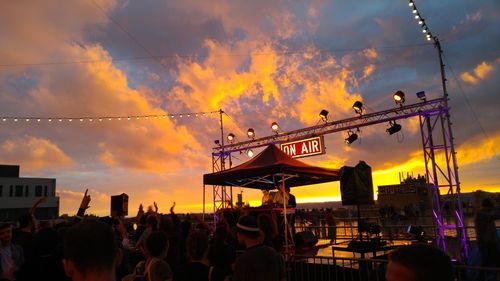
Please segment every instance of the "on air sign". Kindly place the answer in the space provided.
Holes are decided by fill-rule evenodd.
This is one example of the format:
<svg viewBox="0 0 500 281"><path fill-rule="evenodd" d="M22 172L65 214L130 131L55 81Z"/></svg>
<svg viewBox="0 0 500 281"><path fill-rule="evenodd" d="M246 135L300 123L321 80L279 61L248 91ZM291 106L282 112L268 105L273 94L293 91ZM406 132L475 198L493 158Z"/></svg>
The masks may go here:
<svg viewBox="0 0 500 281"><path fill-rule="evenodd" d="M311 156L325 153L325 149L324 145L323 136L316 137L290 142L280 144L280 149L291 157L296 158Z"/></svg>

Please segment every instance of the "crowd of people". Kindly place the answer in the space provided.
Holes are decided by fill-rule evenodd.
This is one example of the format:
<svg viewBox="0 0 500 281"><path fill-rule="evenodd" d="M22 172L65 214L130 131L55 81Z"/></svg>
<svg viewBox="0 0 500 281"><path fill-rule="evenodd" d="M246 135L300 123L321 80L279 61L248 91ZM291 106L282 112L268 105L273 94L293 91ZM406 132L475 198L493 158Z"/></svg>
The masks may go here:
<svg viewBox="0 0 500 281"><path fill-rule="evenodd" d="M156 203L145 211L141 205L135 218L126 219L118 217L99 217L84 215L91 199L86 190L76 216L66 221L55 224L49 221L39 223L34 216L36 207L43 199L39 200L28 213L20 217L16 227L10 223L0 223L0 280L114 280L135 281L139 280L158 281L172 280L177 281L270 280L285 281L284 259L275 249L277 229L274 221L264 216L258 218L246 215L236 216L231 212L221 213L219 221L213 229L201 221L196 222L188 216L181 217L174 212L175 201L168 214L159 213ZM237 258L237 251L242 253Z"/></svg>
<svg viewBox="0 0 500 281"><path fill-rule="evenodd" d="M49 221L37 222L34 215L36 207L43 199L38 200L29 212L21 216L15 228L11 223L0 223L0 280L117 280L132 281L145 280L152 281L179 280L214 281L269 280L286 281L285 262L282 253L284 242L279 230L276 218L269 214L250 215L241 210L225 210L218 214L218 223L213 227L187 216L182 217L175 213L175 201L167 214L160 213L156 202L145 211L141 205L135 218L97 217L85 215L91 199L86 190L76 216L57 225ZM419 269L436 264L445 265L446 270L440 280L450 280L451 264L449 257L435 248L426 245L400 248L391 255L386 276L388 280L408 280L397 278L406 274L422 274ZM498 266L497 240L478 237L482 253L487 247L489 255L483 257L488 266ZM492 204L486 204L484 210L480 215L477 227L490 228L497 214L492 214ZM431 265L420 264L435 257ZM334 216L328 211L325 218ZM414 280L436 280L423 278ZM334 225L334 220L327 223Z"/></svg>

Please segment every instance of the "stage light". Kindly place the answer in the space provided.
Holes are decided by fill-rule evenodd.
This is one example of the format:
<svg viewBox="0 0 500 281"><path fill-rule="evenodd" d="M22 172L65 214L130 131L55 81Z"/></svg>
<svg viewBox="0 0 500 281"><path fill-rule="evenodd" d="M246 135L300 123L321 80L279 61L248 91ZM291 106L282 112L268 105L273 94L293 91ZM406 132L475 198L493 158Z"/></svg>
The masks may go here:
<svg viewBox="0 0 500 281"><path fill-rule="evenodd" d="M414 3L410 0L409 2L409 6L412 7L413 7Z"/></svg>
<svg viewBox="0 0 500 281"><path fill-rule="evenodd" d="M248 151L247 149L247 156L250 157L250 158L254 156L254 154L253 150L249 149Z"/></svg>
<svg viewBox="0 0 500 281"><path fill-rule="evenodd" d="M320 118L325 122L328 120L328 116L329 112L327 110L323 109L319 114Z"/></svg>
<svg viewBox="0 0 500 281"><path fill-rule="evenodd" d="M348 132L348 136L345 140L346 145L347 144L351 144L358 139L358 135L355 133L351 131Z"/></svg>
<svg viewBox="0 0 500 281"><path fill-rule="evenodd" d="M419 25L423 25L423 23L424 23L422 19L420 19L418 23Z"/></svg>
<svg viewBox="0 0 500 281"><path fill-rule="evenodd" d="M398 104L402 105L405 101L405 94L400 90L396 92L393 96L393 98L396 104Z"/></svg>
<svg viewBox="0 0 500 281"><path fill-rule="evenodd" d="M363 103L359 101L357 101L353 104L352 108L354 109L355 113L356 113L361 115L363 110Z"/></svg>
<svg viewBox="0 0 500 281"><path fill-rule="evenodd" d="M228 141L232 143L234 141L235 135L231 133L227 135L227 137Z"/></svg>
<svg viewBox="0 0 500 281"><path fill-rule="evenodd" d="M426 101L426 98L425 91L421 91L416 93L417 98L418 98L423 101Z"/></svg>
<svg viewBox="0 0 500 281"><path fill-rule="evenodd" d="M421 242L425 241L425 232L422 227L418 226L409 225L407 229L407 233L412 234L417 240Z"/></svg>
<svg viewBox="0 0 500 281"><path fill-rule="evenodd" d="M417 12L417 10L415 9L413 9L413 13L416 14Z"/></svg>
<svg viewBox="0 0 500 281"><path fill-rule="evenodd" d="M254 129L250 128L247 130L247 136L252 139L256 136L255 135Z"/></svg>
<svg viewBox="0 0 500 281"><path fill-rule="evenodd" d="M273 132L278 133L279 126L278 123L274 122L271 124L271 128Z"/></svg>
<svg viewBox="0 0 500 281"><path fill-rule="evenodd" d="M419 19L420 17L417 13L415 16L415 19Z"/></svg>
<svg viewBox="0 0 500 281"><path fill-rule="evenodd" d="M391 121L389 122L390 126L386 131L387 131L389 135L391 135L398 132L402 129L402 127L399 123L398 125L395 121Z"/></svg>

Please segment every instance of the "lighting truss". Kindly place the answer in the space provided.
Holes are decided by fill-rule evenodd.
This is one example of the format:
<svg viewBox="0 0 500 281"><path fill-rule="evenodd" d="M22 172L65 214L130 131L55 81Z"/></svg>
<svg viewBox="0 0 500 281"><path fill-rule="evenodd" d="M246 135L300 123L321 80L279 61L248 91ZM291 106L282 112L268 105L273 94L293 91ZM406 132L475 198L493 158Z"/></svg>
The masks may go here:
<svg viewBox="0 0 500 281"><path fill-rule="evenodd" d="M346 131L358 128L412 117L422 115L420 114L434 115L439 113L445 105L444 97L432 100L426 101L419 103L393 108L391 109L340 120L328 122L321 124L301 129L288 132L283 132L278 134L221 146L213 147L213 156L220 157L221 153L227 154L265 146L272 144L277 144L296 140L308 137L314 137L337 132Z"/></svg>

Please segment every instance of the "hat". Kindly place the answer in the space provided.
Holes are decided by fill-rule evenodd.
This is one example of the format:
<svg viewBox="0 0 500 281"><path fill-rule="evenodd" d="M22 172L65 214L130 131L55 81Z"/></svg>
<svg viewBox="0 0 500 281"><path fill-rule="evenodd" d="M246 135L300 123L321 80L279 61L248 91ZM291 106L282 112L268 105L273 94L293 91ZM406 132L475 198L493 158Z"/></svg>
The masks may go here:
<svg viewBox="0 0 500 281"><path fill-rule="evenodd" d="M245 216L240 217L236 226L237 226L237 230L241 232L241 231L245 232L258 233L260 230L258 226L256 218L252 216L247 215Z"/></svg>

